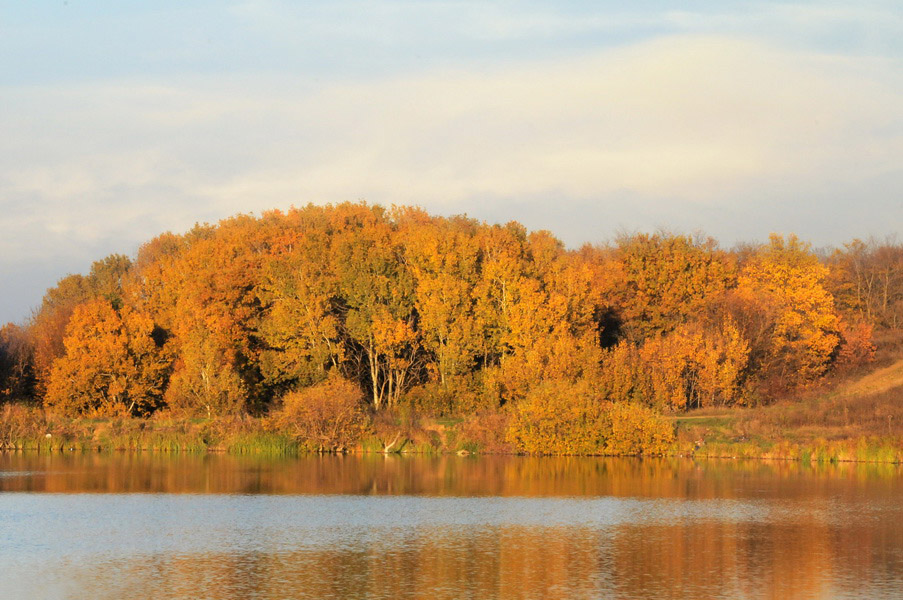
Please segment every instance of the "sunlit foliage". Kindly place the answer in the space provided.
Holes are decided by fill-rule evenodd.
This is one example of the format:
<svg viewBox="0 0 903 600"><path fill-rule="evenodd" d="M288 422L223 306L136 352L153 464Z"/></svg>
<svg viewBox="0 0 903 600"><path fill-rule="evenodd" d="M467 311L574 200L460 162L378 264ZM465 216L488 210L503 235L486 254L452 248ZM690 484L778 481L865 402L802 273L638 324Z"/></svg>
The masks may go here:
<svg viewBox="0 0 903 600"><path fill-rule="evenodd" d="M535 388L512 410L507 432L509 441L524 453L561 455L572 454L616 454L620 455L659 454L666 452L674 438L673 427L651 408L602 400L589 382L583 381L576 382L550 381Z"/></svg>
<svg viewBox="0 0 903 600"><path fill-rule="evenodd" d="M767 325L768 341L760 356L758 366L765 375L785 381L803 383L811 381L824 373L839 342L839 320L834 308L834 299L824 286L828 271L806 245L794 236L786 238L773 234L769 244L762 246L742 270L738 283L738 294L760 307L760 311L768 315Z"/></svg>
<svg viewBox="0 0 903 600"><path fill-rule="evenodd" d="M634 339L641 339L657 333L667 332L697 316L711 299L732 285L735 278L734 262L729 254L719 249L714 239L695 239L687 236L658 233L653 235L640 234L620 239L618 245L621 255L624 282L623 317Z"/></svg>
<svg viewBox="0 0 903 600"><path fill-rule="evenodd" d="M898 244L855 241L832 253L817 254L795 237L773 236L768 244L724 250L709 238L664 233L625 235L612 244L569 250L548 231L529 232L519 223L487 224L462 216L438 217L415 208L346 203L238 216L178 234L164 233L142 246L134 262L118 254L96 262L88 275L69 275L48 291L27 327L0 330L0 393L4 399L34 395L55 411L72 415L149 414L162 407L184 416L265 415L278 407L283 419L319 402L308 399L341 392L337 380L355 387L374 416L411 409L435 417L460 417L473 426L474 415L485 414L506 432L476 436L495 448L510 443L526 453L656 452L663 435L653 414L766 401L816 380L833 369L862 365L875 355L875 337L898 326L903 305L903 255ZM348 446L316 435L307 445L323 449ZM647 432L633 440L621 426Z"/></svg>
<svg viewBox="0 0 903 600"><path fill-rule="evenodd" d="M332 376L323 382L296 392L291 392L282 399L282 406L275 414L273 420L275 425L279 430L288 431L306 447L313 451L343 451L352 448L362 436L366 428L368 417L364 405L364 396L357 384L336 376Z"/></svg>
<svg viewBox="0 0 903 600"><path fill-rule="evenodd" d="M150 319L126 306L118 310L105 297L77 306L70 319L64 340L65 354L55 362L48 383L45 403L51 410L65 414L102 416L147 414L161 405L163 388L169 365L167 357L154 340L154 325Z"/></svg>

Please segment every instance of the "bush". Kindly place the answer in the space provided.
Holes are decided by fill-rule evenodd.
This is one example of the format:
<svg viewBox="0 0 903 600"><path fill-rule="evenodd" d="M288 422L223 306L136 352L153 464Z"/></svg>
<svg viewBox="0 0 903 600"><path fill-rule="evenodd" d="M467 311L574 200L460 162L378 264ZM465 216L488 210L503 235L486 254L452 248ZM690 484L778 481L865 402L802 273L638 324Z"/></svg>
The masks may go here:
<svg viewBox="0 0 903 600"><path fill-rule="evenodd" d="M505 454L512 453L514 449L513 444L506 439L506 432L508 428L510 417L507 413L496 411L483 411L472 415L456 426L456 441L460 449L492 454Z"/></svg>
<svg viewBox="0 0 903 600"><path fill-rule="evenodd" d="M608 428L603 453L611 455L661 455L671 451L675 438L674 427L651 408L623 403L612 403L605 414Z"/></svg>
<svg viewBox="0 0 903 600"><path fill-rule="evenodd" d="M852 324L841 320L840 325L841 343L837 349L834 366L838 370L851 370L875 361L876 346L873 340L874 336L872 326L864 322L856 322Z"/></svg>
<svg viewBox="0 0 903 600"><path fill-rule="evenodd" d="M525 398L513 407L506 437L520 451L531 454L601 454L604 447L604 411L607 403L598 400L585 382L552 381L543 384L530 391Z"/></svg>
<svg viewBox="0 0 903 600"><path fill-rule="evenodd" d="M14 403L4 404L0 410L0 448L7 446L11 447L21 445L24 441L43 438L48 430L48 424L44 413L40 408Z"/></svg>
<svg viewBox="0 0 903 600"><path fill-rule="evenodd" d="M565 454L612 455L661 454L669 450L674 440L673 427L652 409L634 404L608 402L599 399L599 395L587 381L575 382L558 381L544 384L533 390L513 408L507 431L507 439L520 451L531 454Z"/></svg>
<svg viewBox="0 0 903 600"><path fill-rule="evenodd" d="M449 377L445 385L438 382L430 382L413 388L405 395L404 402L409 405L420 414L434 418L442 418L472 414L497 407L497 399L490 397L481 390L480 382L469 376Z"/></svg>
<svg viewBox="0 0 903 600"><path fill-rule="evenodd" d="M363 401L364 397L362 392L356 384L337 376L333 376L321 383L305 389L287 394L283 399L283 407L272 417L276 428L285 432L297 439L300 445L312 451L330 451L343 452L357 444L368 425L368 418Z"/></svg>

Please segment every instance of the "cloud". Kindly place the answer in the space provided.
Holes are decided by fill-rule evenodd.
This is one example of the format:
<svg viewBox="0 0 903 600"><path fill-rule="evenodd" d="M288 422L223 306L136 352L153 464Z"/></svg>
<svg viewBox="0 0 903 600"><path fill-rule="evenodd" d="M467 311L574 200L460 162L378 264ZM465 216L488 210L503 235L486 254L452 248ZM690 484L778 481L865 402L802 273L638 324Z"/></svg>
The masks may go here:
<svg viewBox="0 0 903 600"><path fill-rule="evenodd" d="M856 59L787 49L754 39L707 35L679 35L585 53L579 57L462 69L441 67L422 74L386 77L359 82L317 80L291 74L121 79L107 82L4 87L0 127L6 139L0 154L0 266L40 255L49 260L87 252L129 251L164 229L184 230L196 221L296 204L363 199L384 203L416 203L436 211L519 219L547 227L574 244L591 235L586 222L599 223L595 240L612 234L616 226L644 228L677 223L705 228L718 237L746 235L733 221L750 219L764 205L773 219L806 234L805 215L781 207L808 197L829 213L847 210L836 190L876 195L856 200L865 212L872 201L891 211L870 223L877 228L900 219L899 205L889 200L903 185L899 156L903 155L903 72L898 59ZM555 204L553 221L541 218L550 201Z"/></svg>
<svg viewBox="0 0 903 600"><path fill-rule="evenodd" d="M758 43L718 37L677 37L595 54L578 60L523 65L519 68L478 72L455 71L362 84L336 84L292 98L263 89L264 97L247 98L247 106L223 113L236 124L267 112L271 117L257 123L274 138L236 130L229 132L257 149L254 159L230 169L234 177L206 179L200 194L237 200L253 196L277 201L293 195L316 200L367 198L382 202L415 202L442 205L483 197L510 198L547 192L574 198L590 198L624 190L643 195L721 203L758 182L861 178L895 169L901 148L903 113L900 82L839 58L788 53ZM216 140L216 125L204 134Z"/></svg>

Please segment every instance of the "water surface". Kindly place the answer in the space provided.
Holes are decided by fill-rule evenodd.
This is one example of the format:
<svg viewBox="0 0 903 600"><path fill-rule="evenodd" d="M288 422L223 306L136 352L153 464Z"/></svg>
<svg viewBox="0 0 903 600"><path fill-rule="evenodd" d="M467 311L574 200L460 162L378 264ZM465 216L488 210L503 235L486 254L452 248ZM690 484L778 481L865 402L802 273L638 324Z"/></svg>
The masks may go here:
<svg viewBox="0 0 903 600"><path fill-rule="evenodd" d="M488 457L473 458L396 456L271 458L151 454L71 454L55 455L0 454L0 598L792 598L901 598L903 587L903 468L890 465L804 466L790 462Z"/></svg>

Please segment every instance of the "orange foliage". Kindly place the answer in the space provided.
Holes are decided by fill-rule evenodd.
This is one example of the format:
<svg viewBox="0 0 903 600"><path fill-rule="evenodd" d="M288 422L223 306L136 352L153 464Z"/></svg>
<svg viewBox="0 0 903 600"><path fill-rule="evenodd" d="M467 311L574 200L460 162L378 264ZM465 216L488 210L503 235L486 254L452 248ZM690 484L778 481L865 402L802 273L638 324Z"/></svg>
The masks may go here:
<svg viewBox="0 0 903 600"><path fill-rule="evenodd" d="M432 219L420 211L413 209L399 209L397 216L404 245L404 258L414 278L415 284L414 299L425 348L435 356L436 376L442 385L446 385L450 378L470 371L482 347L481 331L476 312L476 288L479 272L479 248L475 236L477 228L474 222L462 218L452 219Z"/></svg>
<svg viewBox="0 0 903 600"><path fill-rule="evenodd" d="M850 368L864 365L873 361L875 357L876 347L873 341L873 327L867 323L860 321L851 324L841 319L839 326L841 342L837 352L836 365L840 368Z"/></svg>
<svg viewBox="0 0 903 600"><path fill-rule="evenodd" d="M747 363L749 348L732 322L727 322L718 330L710 331L684 326L669 335L651 338L644 343L640 351L641 362L652 381L653 405L678 410L722 404L736 404L740 399L740 385Z"/></svg>
<svg viewBox="0 0 903 600"><path fill-rule="evenodd" d="M513 407L506 437L520 451L531 454L554 454L558 455L579 454L599 455L604 454L660 454L667 451L673 441L673 427L648 407L603 401L587 380L573 383L552 380L535 388Z"/></svg>
<svg viewBox="0 0 903 600"><path fill-rule="evenodd" d="M71 414L116 413L146 414L161 406L192 415L263 414L290 391L316 389L337 377L354 382L377 412L413 406L434 415L511 414L507 430L521 450L531 452L625 452L630 445L610 445L609 440L621 437L613 422L646 424L647 408L670 411L743 403L770 384L777 393L815 380L831 368L869 360L874 352L871 327L895 327L903 300L903 253L898 245L854 242L829 259L830 271L798 239L775 236L764 247L722 251L712 239L659 233L623 237L617 244L570 251L548 231L528 232L521 224L491 225L461 216L436 218L419 209L348 203L237 216L213 225L199 225L183 235L163 234L142 247L135 263L117 254L93 264L90 274L65 277L47 295L28 328L20 332L13 386L5 340L0 386L5 398L33 387L50 408Z"/></svg>
<svg viewBox="0 0 903 600"><path fill-rule="evenodd" d="M282 400L283 406L273 417L273 422L276 427L291 434L311 451L345 451L357 444L366 428L368 421L368 417L363 404L364 397L359 387L354 383L339 377L331 377L323 382L311 387L287 394Z"/></svg>
<svg viewBox="0 0 903 600"><path fill-rule="evenodd" d="M322 258L328 254L329 240L319 211L296 211L283 218L277 214L268 215L274 226L273 243L282 250L269 256L264 263L257 289L262 316L257 333L264 345L259 359L263 383L276 391L296 385L310 385L324 379L329 368L336 368L345 358L344 344L340 334L340 318L333 312L332 300L337 294L337 278L329 262Z"/></svg>
<svg viewBox="0 0 903 600"><path fill-rule="evenodd" d="M234 349L219 344L216 338L203 329L197 329L182 335L179 346L179 354L165 396L167 406L175 411L191 415L217 416L237 414L245 409L248 391L238 372L237 357Z"/></svg>
<svg viewBox="0 0 903 600"><path fill-rule="evenodd" d="M660 234L640 234L619 240L624 277L623 314L633 338L638 340L657 333L669 331L699 314L711 299L732 285L735 275L734 262L728 254L720 250L713 239L693 239L688 236Z"/></svg>
<svg viewBox="0 0 903 600"><path fill-rule="evenodd" d="M51 410L69 415L91 415L146 414L160 406L170 360L153 339L154 325L150 319L126 306L119 310L114 309L108 300L97 299L78 306L74 311L67 327L64 342L66 354L54 363L47 388L45 403Z"/></svg>
<svg viewBox="0 0 903 600"><path fill-rule="evenodd" d="M373 405L378 409L383 406L393 407L410 384L409 378L419 366L420 333L415 327L414 280L401 257L404 252L394 232L393 224L380 208L346 204L336 208L331 218L335 228L332 255L339 283L339 292L347 308L345 312L344 331L363 351L360 361L369 380Z"/></svg>
<svg viewBox="0 0 903 600"><path fill-rule="evenodd" d="M607 397L615 401L638 402L661 409L674 411L707 406L743 403L742 382L746 372L749 347L734 324L728 320L720 328L705 330L697 326L682 326L672 333L649 338L639 347L625 341L608 351L603 362L601 381Z"/></svg>
<svg viewBox="0 0 903 600"><path fill-rule="evenodd" d="M833 296L823 287L828 271L811 252L809 246L801 242L793 235L786 239L772 234L769 245L762 247L743 269L738 281L738 293L751 301L763 305L771 317L769 325L769 343L761 360L760 367L766 376L774 376L791 383L806 384L824 373L839 342L839 321L834 308Z"/></svg>

